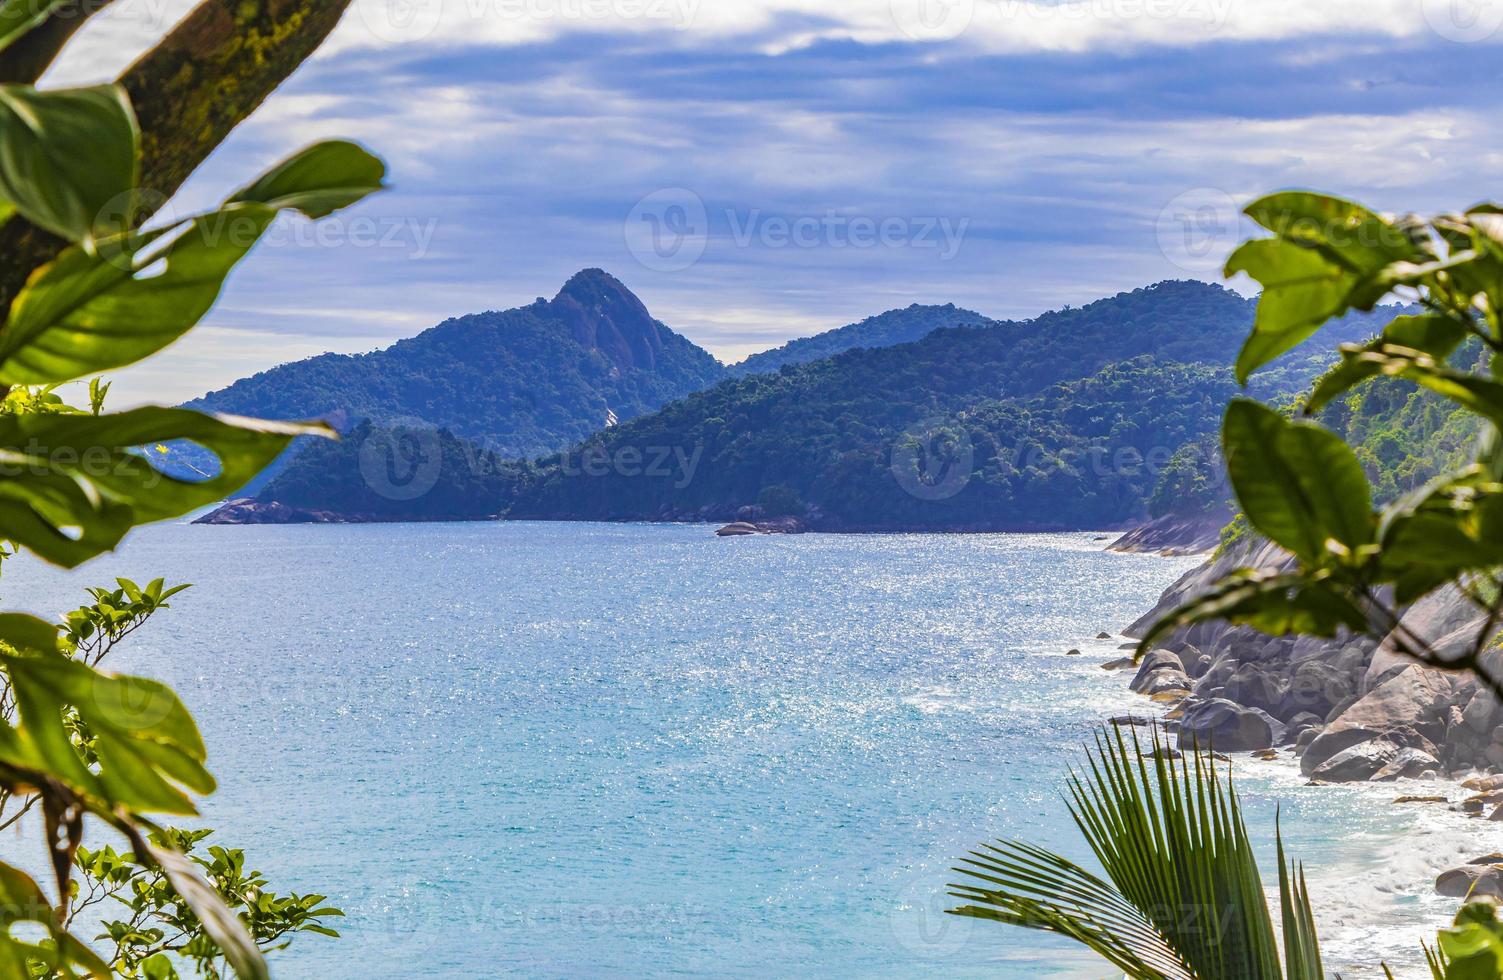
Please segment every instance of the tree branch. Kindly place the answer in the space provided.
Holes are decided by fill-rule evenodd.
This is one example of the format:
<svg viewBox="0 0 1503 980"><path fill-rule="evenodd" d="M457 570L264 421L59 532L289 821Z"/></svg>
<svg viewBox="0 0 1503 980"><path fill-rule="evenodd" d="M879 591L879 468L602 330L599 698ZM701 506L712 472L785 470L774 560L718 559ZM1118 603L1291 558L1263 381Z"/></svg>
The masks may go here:
<svg viewBox="0 0 1503 980"><path fill-rule="evenodd" d="M0 83L34 84L51 64L68 41L87 19L108 5L113 0L64 0L51 10L43 22L28 32L0 54Z"/></svg>
<svg viewBox="0 0 1503 980"><path fill-rule="evenodd" d="M131 98L142 132L141 187L169 198L200 163L290 75L320 45L340 19L350 0L206 0L118 79ZM0 227L0 318L4 315L33 270L51 260L66 243L14 215Z"/></svg>

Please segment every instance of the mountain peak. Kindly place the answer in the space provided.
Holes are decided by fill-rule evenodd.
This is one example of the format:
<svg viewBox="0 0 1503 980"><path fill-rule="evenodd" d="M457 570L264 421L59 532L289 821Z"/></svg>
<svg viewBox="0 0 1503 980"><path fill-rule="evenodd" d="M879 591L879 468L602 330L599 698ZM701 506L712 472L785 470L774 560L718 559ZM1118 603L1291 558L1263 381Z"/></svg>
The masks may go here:
<svg viewBox="0 0 1503 980"><path fill-rule="evenodd" d="M570 296L582 300L606 294L613 294L626 297L640 304L640 302L621 281L602 269L592 267L583 269L571 276L564 284L555 298L556 303L560 297Z"/></svg>
<svg viewBox="0 0 1503 980"><path fill-rule="evenodd" d="M549 304L551 310L569 329L575 340L585 347L600 350L621 368L652 368L662 347L662 339L655 321L639 298L615 277L599 268L587 268L573 275Z"/></svg>

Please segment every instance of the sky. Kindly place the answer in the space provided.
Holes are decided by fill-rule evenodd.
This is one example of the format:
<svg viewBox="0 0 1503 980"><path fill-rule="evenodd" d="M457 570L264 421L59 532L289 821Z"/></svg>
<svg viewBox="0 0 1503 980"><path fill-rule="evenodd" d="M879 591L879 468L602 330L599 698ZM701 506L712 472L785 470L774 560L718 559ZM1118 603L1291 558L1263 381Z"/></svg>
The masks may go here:
<svg viewBox="0 0 1503 980"><path fill-rule="evenodd" d="M171 205L184 211L210 204L307 141L355 138L388 160L391 189L321 223L285 218L233 274L214 312L184 341L116 378L115 405L182 401L272 365L326 351L370 351L454 316L549 298L573 271L600 266L624 281L659 319L726 361L909 303L954 303L997 318L1024 317L1170 278L1217 279L1224 254L1253 231L1237 211L1253 197L1297 186L1349 196L1379 210L1437 212L1503 196L1502 0L357 0L327 43L202 166ZM45 84L109 81L193 6L183 0L118 0L86 25Z"/></svg>

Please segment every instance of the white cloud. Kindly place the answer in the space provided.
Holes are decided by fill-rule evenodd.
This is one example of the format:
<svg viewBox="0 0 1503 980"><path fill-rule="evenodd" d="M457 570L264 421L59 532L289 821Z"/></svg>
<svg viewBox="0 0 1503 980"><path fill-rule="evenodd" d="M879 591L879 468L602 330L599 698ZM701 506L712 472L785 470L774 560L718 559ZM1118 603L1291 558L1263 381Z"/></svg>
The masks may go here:
<svg viewBox="0 0 1503 980"><path fill-rule="evenodd" d="M1219 40L1270 40L1314 35L1408 37L1432 34L1458 41L1493 40L1503 28L1503 0L1478 0L1467 5L1445 0L1054 0L355 0L355 8L342 26L336 46L381 45L427 39L505 44L536 42L575 32L652 32L689 45L754 37L764 50L777 52L839 38L870 44L951 41L993 52L1117 50L1137 45L1190 45Z"/></svg>
<svg viewBox="0 0 1503 980"><path fill-rule="evenodd" d="M990 53L1117 51L1142 46L1191 46L1214 41L1276 40L1311 36L1445 39L1462 43L1503 41L1503 0L1052 0L356 0L321 54L325 56L349 49L424 44L521 45L578 33L651 34L655 44L692 47L749 41L765 52L778 53L825 40L849 40L868 44L945 42ZM95 81L112 77L193 6L192 0L119 0L88 23L52 77L60 81Z"/></svg>

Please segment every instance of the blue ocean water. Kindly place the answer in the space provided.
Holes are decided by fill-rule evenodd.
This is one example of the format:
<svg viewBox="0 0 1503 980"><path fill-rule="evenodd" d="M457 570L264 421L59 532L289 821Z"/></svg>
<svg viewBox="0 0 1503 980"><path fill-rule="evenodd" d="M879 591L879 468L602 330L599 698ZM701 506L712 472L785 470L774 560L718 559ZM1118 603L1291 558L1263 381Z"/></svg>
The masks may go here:
<svg viewBox="0 0 1503 980"><path fill-rule="evenodd" d="M1102 716L1144 705L1098 665L1122 642L1090 639L1132 621L1194 560L1105 553L1100 535L766 536L718 540L706 526L495 524L238 527L162 525L140 530L121 551L70 574L29 562L11 563L3 580L5 604L54 615L79 603L82 586L124 575L195 583L111 661L112 668L164 678L182 694L202 726L221 789L205 803L205 819L284 889L324 892L348 913L342 941L303 937L273 962L282 978L558 976L1106 976L1107 966L1050 937L942 915L952 861L977 840L1017 834L1086 858L1058 794L1061 774ZM1306 789L1288 764L1237 762L1237 778L1256 839L1268 842L1279 802L1290 849L1307 860L1333 958L1358 963L1411 955L1447 910L1425 893L1436 868L1503 843L1503 831L1435 811L1390 806L1395 787Z"/></svg>

